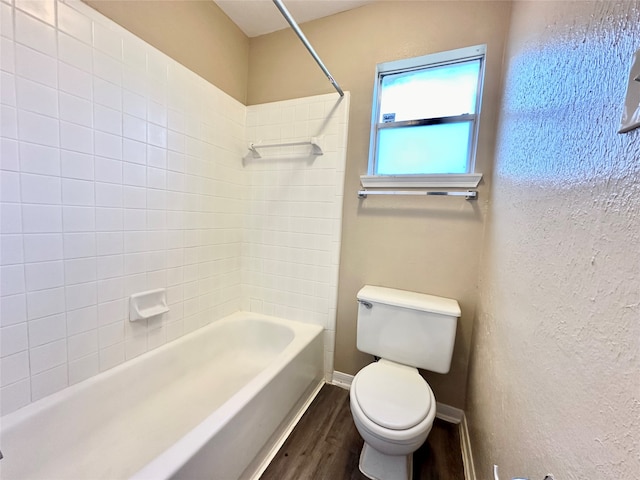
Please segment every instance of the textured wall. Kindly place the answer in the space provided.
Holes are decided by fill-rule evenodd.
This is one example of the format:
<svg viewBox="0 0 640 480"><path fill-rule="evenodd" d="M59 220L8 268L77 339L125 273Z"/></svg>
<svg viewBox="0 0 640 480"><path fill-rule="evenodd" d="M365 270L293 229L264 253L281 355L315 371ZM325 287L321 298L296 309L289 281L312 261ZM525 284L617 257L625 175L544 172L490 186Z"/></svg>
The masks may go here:
<svg viewBox="0 0 640 480"><path fill-rule="evenodd" d="M515 2L506 65L505 91L497 145L497 162L493 181L491 211L480 286L480 304L474 336L469 386L468 414L478 478L489 478L493 462L500 465L503 479L517 476L541 478L549 471L561 479L636 480L640 471L640 131L617 135L632 52L640 47L640 2Z"/></svg>
<svg viewBox="0 0 640 480"><path fill-rule="evenodd" d="M356 351L356 292L366 283L439 295L459 299L463 313L459 324L451 372L447 376L428 372L427 377L439 401L464 408L469 346L477 296L476 284L488 199L489 179L493 163L493 146L500 88L502 59L510 9L510 2L449 1L398 2L380 2L304 24L302 28L329 69L343 88L351 92L348 147L344 194L344 205L336 338L336 370L353 374L372 360L372 356ZM360 187L359 176L367 172L372 93L376 63L483 43L488 44L487 63L476 169L488 178L480 186L480 199L476 202L444 197L372 197L360 201L355 194ZM332 87L292 32L286 30L250 39L249 104L332 91Z"/></svg>

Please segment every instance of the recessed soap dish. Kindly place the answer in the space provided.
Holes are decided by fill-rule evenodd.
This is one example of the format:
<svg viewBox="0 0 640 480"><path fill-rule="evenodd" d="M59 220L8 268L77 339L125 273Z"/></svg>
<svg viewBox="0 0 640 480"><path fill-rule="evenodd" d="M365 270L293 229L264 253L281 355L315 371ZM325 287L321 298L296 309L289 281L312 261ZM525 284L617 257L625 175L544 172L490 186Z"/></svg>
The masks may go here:
<svg viewBox="0 0 640 480"><path fill-rule="evenodd" d="M142 292L131 295L130 300L130 305L129 320L133 322L134 321L146 319L160 315L169 311L166 299L166 289L163 288Z"/></svg>

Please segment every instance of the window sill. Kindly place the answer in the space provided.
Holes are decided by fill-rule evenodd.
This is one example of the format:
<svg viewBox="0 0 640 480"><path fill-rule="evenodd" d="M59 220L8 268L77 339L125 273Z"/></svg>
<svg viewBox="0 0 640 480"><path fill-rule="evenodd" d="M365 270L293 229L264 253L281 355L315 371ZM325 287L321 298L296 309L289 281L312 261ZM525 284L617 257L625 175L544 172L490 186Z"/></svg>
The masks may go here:
<svg viewBox="0 0 640 480"><path fill-rule="evenodd" d="M430 188L449 187L476 188L482 178L482 173L468 173L466 174L437 174L415 175L364 175L360 176L361 183L364 188Z"/></svg>

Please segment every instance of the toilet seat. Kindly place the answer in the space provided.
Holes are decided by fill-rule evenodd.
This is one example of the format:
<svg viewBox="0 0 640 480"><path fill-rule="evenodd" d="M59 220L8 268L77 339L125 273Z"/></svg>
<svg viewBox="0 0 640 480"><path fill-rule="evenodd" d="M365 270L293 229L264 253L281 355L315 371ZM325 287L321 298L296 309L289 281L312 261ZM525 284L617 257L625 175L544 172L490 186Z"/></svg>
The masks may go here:
<svg viewBox="0 0 640 480"><path fill-rule="evenodd" d="M383 359L366 367L357 374L357 382L354 382L354 396L363 414L372 422L384 428L395 430L407 430L423 422L432 408L431 402L432 398L431 389L415 368Z"/></svg>

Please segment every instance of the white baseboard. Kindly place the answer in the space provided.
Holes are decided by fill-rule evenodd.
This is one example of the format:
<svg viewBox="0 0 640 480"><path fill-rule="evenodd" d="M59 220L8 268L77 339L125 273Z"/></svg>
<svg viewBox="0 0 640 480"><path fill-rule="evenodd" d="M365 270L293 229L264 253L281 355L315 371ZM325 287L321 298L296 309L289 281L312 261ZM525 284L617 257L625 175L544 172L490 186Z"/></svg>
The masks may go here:
<svg viewBox="0 0 640 480"><path fill-rule="evenodd" d="M340 372L334 370L332 377L332 384L345 389L349 390L354 376Z"/></svg>
<svg viewBox="0 0 640 480"><path fill-rule="evenodd" d="M441 402L437 402L437 406L436 417L447 422L455 424L460 424L464 417L464 411L455 407L450 406Z"/></svg>
<svg viewBox="0 0 640 480"><path fill-rule="evenodd" d="M464 416L464 411L460 409L438 402L437 405L436 417L449 423L460 424ZM332 384L348 390L350 387L354 376L342 372L334 371L332 377Z"/></svg>
<svg viewBox="0 0 640 480"><path fill-rule="evenodd" d="M465 480L476 480L475 470L472 453L467 421L466 417L464 414L461 420L459 429L461 448L462 453L465 477Z"/></svg>

